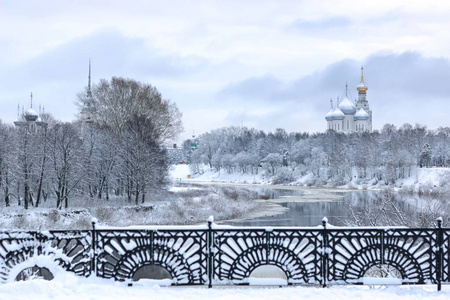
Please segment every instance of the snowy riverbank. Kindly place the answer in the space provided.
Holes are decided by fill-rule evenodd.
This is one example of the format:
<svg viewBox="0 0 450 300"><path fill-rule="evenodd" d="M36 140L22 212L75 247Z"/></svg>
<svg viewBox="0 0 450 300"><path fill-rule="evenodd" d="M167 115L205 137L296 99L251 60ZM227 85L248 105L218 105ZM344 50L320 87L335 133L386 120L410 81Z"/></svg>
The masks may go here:
<svg viewBox="0 0 450 300"><path fill-rule="evenodd" d="M391 188L395 190L401 190L406 192L419 193L446 193L450 192L450 168L420 168L416 167L411 169L411 173L409 177L397 180L395 184L387 185L383 182L372 182L361 184L355 179L337 188L352 189L374 189ZM255 174L245 173L247 174L237 173L230 174L224 171L218 172L212 170L206 166L201 167L201 173L194 174L190 169L188 165L178 165L172 167L172 177L181 180L186 180L189 176L191 181L204 182L240 183L241 184L272 184L272 178L264 173ZM312 178L312 174L309 174L287 184L289 185L298 186L311 186Z"/></svg>
<svg viewBox="0 0 450 300"><path fill-rule="evenodd" d="M180 224L194 224L203 223L210 215L214 215L217 220L240 218L245 214L247 218L261 215L281 213L286 210L272 201L246 201L250 199L258 199L258 195L252 195L247 191L240 189L236 193L232 189L226 190L226 183L239 184L255 184L260 187L302 189L306 191L302 199L310 201L309 197L325 199L337 196L330 192L344 189L348 191L352 189L384 189L385 185L376 185L366 186L349 184L338 187L327 187L319 188L309 185L307 176L303 177L287 186L271 185L270 179L261 174L256 175L248 174L229 174L225 172L214 172L205 167L201 175L192 174L188 165L178 165L172 167L170 172L175 186L180 182L218 184L220 189L214 188L195 191L195 187L189 189L176 187L172 188L170 193L159 195L153 195L145 204L137 205L118 198L112 198L108 201L104 201L88 199L72 199L70 209L54 210L54 202L50 199L39 207L26 210L20 206L3 207L0 222L0 228L7 230L20 229L24 230L57 229L90 229L93 216L99 220L99 225L129 226L134 225L161 225L171 223L175 220ZM436 194L441 195L449 189L450 177L450 169L444 168L418 168L412 171L411 177L397 181L396 186L389 186L394 190L398 190L420 194ZM227 201L229 197L240 201Z"/></svg>
<svg viewBox="0 0 450 300"><path fill-rule="evenodd" d="M175 225L204 224L209 216L213 215L218 220L237 218L249 212L263 210L265 205L256 201L248 201L260 198L258 193L247 189L237 189L225 186L221 187L179 187L175 179L171 188L153 193L148 196L145 203L128 202L126 198L112 196L108 199L76 198L70 199L70 208L55 209L55 199L48 199L40 204L39 208L33 207L27 209L14 203L9 207L2 207L0 215L0 230L54 230L77 229L91 229L91 220L95 217L98 221L98 226L118 226L122 227L140 225ZM184 168L174 168L181 172Z"/></svg>
<svg viewBox="0 0 450 300"><path fill-rule="evenodd" d="M190 299L203 300L220 299L235 300L258 299L282 300L291 299L332 299L337 300L360 299L383 300L388 299L393 300L416 299L450 299L450 286L443 286L443 291L437 292L435 285L423 286L394 286L372 289L368 286L348 286L323 288L317 287L285 287L281 288L275 287L214 287L210 289L203 287L166 287L157 285L154 281L144 280L135 283L130 288L126 283L96 278L87 278L77 277L69 273L57 274L52 281L38 280L33 280L0 284L0 299L17 300L40 299L63 299L67 300L92 299L98 300L133 299Z"/></svg>

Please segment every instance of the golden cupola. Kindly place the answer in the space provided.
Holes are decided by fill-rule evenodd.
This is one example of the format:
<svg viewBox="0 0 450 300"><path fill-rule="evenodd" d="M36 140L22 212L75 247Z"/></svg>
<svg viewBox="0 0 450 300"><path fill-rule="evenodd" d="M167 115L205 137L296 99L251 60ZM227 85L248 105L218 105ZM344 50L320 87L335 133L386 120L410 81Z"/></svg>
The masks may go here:
<svg viewBox="0 0 450 300"><path fill-rule="evenodd" d="M362 65L361 70L361 81L359 85L357 87L358 92L361 93L366 93L368 89L368 87L365 83L364 80L364 76L363 72L364 68Z"/></svg>

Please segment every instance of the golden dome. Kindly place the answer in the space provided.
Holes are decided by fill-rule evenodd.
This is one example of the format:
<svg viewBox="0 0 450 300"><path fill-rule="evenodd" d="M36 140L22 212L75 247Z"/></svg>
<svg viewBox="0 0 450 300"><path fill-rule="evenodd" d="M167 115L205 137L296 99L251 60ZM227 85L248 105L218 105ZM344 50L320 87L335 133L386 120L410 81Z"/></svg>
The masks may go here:
<svg viewBox="0 0 450 300"><path fill-rule="evenodd" d="M361 81L359 85L357 87L358 92L360 93L364 93L368 90L368 86L365 84L364 79L363 69L364 69L362 65L361 70Z"/></svg>

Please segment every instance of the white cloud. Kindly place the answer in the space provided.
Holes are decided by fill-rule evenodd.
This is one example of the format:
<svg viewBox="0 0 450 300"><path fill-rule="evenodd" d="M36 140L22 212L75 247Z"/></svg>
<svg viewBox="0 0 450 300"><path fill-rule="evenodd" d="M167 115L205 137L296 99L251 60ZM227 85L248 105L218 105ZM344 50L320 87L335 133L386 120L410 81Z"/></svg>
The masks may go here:
<svg viewBox="0 0 450 300"><path fill-rule="evenodd" d="M359 83L360 65L364 64L369 91L368 97L374 112L375 127L379 128L386 122L397 124L419 122L433 127L450 125L447 117L442 112L449 109L448 100L450 75L449 60L450 46L449 19L450 5L449 1L434 1L432 6L426 2L381 0L376 2L343 0L337 1L226 1L222 2L200 1L75 1L0 1L0 25L4 30L0 31L0 106L0 119L11 122L17 114L17 104L28 106L30 91L34 93L36 103L45 105L46 110L59 119L73 119L75 95L87 84L87 59L92 58L93 81L114 76L122 76L153 84L168 98L175 102L183 113L187 136L221 126L250 124L267 131L282 127L289 131L322 131L325 127L324 116L329 108L329 99L343 95L346 81L353 97L357 97L355 87Z"/></svg>

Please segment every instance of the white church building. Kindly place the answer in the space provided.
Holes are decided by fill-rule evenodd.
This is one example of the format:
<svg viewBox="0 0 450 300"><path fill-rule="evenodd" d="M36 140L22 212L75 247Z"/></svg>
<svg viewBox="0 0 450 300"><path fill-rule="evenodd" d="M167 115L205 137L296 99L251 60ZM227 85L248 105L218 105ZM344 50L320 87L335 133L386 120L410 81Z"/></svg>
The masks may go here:
<svg viewBox="0 0 450 300"><path fill-rule="evenodd" d="M347 86L346 89L346 95L342 101L337 100L336 107L333 106L333 101L331 100L331 110L326 114L325 118L327 122L327 129L339 132L351 132L372 131L372 112L370 109L366 96L368 88L364 80L363 67L361 67L361 81L357 87L358 96L357 100L353 101L350 100L347 95Z"/></svg>

